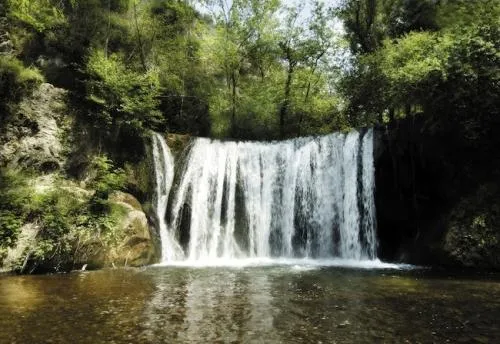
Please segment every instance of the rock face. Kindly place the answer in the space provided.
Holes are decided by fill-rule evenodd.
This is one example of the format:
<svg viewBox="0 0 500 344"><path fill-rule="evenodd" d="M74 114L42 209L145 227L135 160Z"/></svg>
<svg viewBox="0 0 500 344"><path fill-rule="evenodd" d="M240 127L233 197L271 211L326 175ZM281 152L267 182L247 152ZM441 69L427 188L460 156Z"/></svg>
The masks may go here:
<svg viewBox="0 0 500 344"><path fill-rule="evenodd" d="M114 232L115 240L108 244L104 244L99 238L92 238L87 242L82 243L81 253L75 257L75 261L80 265L88 264L90 268L129 266L137 267L154 263L158 257L155 244L151 235L151 230L146 216L139 202L132 195L121 192L116 192L110 196L110 201L116 205L123 207L124 213L123 217Z"/></svg>
<svg viewBox="0 0 500 344"><path fill-rule="evenodd" d="M111 232L102 233L87 231L81 232L76 229L61 238L61 243L70 246L64 255L53 255L52 259L41 261L34 258L34 252L39 241L38 235L43 228L33 223L29 223L23 226L16 246L7 250L5 258L0 263L0 273L13 271L25 273L42 272L56 272L80 269L84 266L89 269L124 267L139 267L155 263L159 256L155 242L151 235L151 229L146 216L142 209L140 204L132 195L116 191L110 198L111 204L116 207L120 207L120 217ZM67 192L74 194L82 193L86 190L80 191L66 187Z"/></svg>
<svg viewBox="0 0 500 344"><path fill-rule="evenodd" d="M39 258L33 250L39 242L43 245L41 237L44 229L32 223L25 224L21 229L17 244L14 248L0 248L0 272L7 272L12 270L24 272L49 272L79 269L84 265L93 268L128 266L141 266L154 263L158 260L159 245L141 204L133 195L116 191L110 195L108 202L113 209L112 220L105 230L98 228L85 228L74 222L66 234L62 234L59 243L66 248L60 253L54 254L53 258ZM95 191L85 187L83 183L68 177L66 173L69 163L80 145L75 138L73 130L74 117L68 107L67 91L45 83L18 104L17 109L1 126L0 139L0 167L16 171L28 170L33 172L29 183L34 193L40 196L56 191L65 194L83 207L88 207ZM150 172L146 166L136 172L142 175ZM90 150L89 157L93 154Z"/></svg>
<svg viewBox="0 0 500 344"><path fill-rule="evenodd" d="M500 204L499 199L500 195L498 187L495 183L489 183L480 186L474 194L463 198L453 209L450 214L447 222L448 226L441 248L444 260L454 265L469 267L475 267L491 269L500 267L500 230L498 230L498 224L500 220Z"/></svg>
<svg viewBox="0 0 500 344"><path fill-rule="evenodd" d="M15 247L7 249L6 256L0 265L0 272L9 272L14 269L25 264L26 260L26 251L33 247L36 241L36 237L40 228L36 224L32 223L28 223L23 226L20 231L17 244Z"/></svg>
<svg viewBox="0 0 500 344"><path fill-rule="evenodd" d="M16 113L10 117L4 131L0 137L0 166L15 168L34 168L45 173L57 170L65 163L64 141L67 137L71 122L71 117L67 116L66 101L66 91L45 83L35 90L32 95L21 102Z"/></svg>
<svg viewBox="0 0 500 344"><path fill-rule="evenodd" d="M426 116L417 116L414 118L402 120L386 128L379 128L376 155L376 199L379 245L379 257L386 260L397 261L423 265L439 265L443 266L500 269L500 192L498 181L500 177L500 156L490 142L470 142L463 139L463 135L453 129L429 128Z"/></svg>

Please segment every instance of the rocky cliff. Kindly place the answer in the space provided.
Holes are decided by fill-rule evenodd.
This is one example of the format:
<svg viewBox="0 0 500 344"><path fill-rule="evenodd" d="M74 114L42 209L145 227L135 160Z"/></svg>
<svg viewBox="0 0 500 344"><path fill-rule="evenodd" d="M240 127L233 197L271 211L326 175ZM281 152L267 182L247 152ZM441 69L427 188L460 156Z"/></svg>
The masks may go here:
<svg viewBox="0 0 500 344"><path fill-rule="evenodd" d="M35 89L31 95L23 99L3 124L0 136L0 164L3 174L15 179L27 176L22 188L29 194L19 206L28 209L18 212L8 209L9 213L0 209L1 214L26 214L18 217L20 228L1 228L0 236L10 230L9 244L0 245L0 271L34 272L39 271L63 271L72 269L146 265L157 261L158 247L155 241L155 232L139 202L133 195L122 192L110 192L108 196L98 195L102 182L96 179L101 171L92 170L92 164L86 164L78 178L68 175L69 165L75 161L75 154L80 154L79 160L91 160L94 153L82 151L78 146L84 146L83 137L75 124L75 116L68 105L68 93L64 90L45 83ZM17 190L12 186L8 191L16 196ZM0 225L7 227L10 223L3 221ZM129 177L123 172L124 178Z"/></svg>
<svg viewBox="0 0 500 344"><path fill-rule="evenodd" d="M460 268L464 267L494 269L500 269L500 229L498 224L500 219L500 194L498 186L500 175L500 155L495 147L497 140L490 138L486 141L464 140L458 131L448 126L429 127L429 122L426 116L417 116L394 122L391 126L378 128L378 145L376 161L376 201L378 221L379 254L383 259L427 265L437 265Z"/></svg>

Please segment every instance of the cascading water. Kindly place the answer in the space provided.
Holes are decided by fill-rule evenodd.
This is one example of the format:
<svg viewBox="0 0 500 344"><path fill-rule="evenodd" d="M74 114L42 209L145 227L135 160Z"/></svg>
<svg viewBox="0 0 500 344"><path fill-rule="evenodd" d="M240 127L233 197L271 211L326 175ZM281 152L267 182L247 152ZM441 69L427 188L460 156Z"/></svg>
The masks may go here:
<svg viewBox="0 0 500 344"><path fill-rule="evenodd" d="M159 220L164 262L180 260L203 261L218 259L292 257L325 258L335 257L353 260L376 259L374 188L373 133L371 129L362 134L356 130L346 134L338 133L316 138L302 138L278 142L263 143L257 142L226 142L201 138L194 139L176 187L171 191L174 163L171 155L162 137L155 133L153 151L157 182L156 208ZM169 193L171 198L167 226L165 219Z"/></svg>
<svg viewBox="0 0 500 344"><path fill-rule="evenodd" d="M153 143L152 148L155 171L156 189L154 200L154 205L158 222L162 253L162 261L172 261L182 259L184 256L182 249L172 234L168 229L165 219L165 215L169 196L174 176L174 159L163 137L157 133L153 133Z"/></svg>

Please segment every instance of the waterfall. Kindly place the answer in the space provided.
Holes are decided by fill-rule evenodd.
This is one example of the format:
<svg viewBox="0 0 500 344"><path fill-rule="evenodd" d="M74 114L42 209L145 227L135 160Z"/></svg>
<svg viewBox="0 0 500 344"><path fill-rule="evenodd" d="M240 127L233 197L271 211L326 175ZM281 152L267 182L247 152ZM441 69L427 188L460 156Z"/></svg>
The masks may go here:
<svg viewBox="0 0 500 344"><path fill-rule="evenodd" d="M152 148L155 173L155 184L154 207L158 222L159 231L161 242L161 246L162 262L167 261L175 261L183 258L184 254L180 246L168 228L166 223L165 216L169 196L174 177L174 158L163 137L159 133L154 133L152 138L153 142Z"/></svg>
<svg viewBox="0 0 500 344"><path fill-rule="evenodd" d="M273 142L248 142L220 141L203 138L194 139L175 187L171 190L175 163L161 135L155 134L153 151L157 182L156 207L159 220L162 243L163 261L185 260L190 261L205 261L218 259L292 257L323 258L341 258L355 260L376 259L374 188L373 131L369 129L363 132L336 133L321 137L312 137ZM169 223L164 222L168 203Z"/></svg>

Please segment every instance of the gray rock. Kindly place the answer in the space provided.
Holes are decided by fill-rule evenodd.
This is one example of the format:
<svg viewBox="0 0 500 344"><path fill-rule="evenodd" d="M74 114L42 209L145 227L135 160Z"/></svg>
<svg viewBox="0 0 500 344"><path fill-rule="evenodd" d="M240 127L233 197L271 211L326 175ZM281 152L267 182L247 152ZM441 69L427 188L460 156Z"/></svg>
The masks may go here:
<svg viewBox="0 0 500 344"><path fill-rule="evenodd" d="M67 94L65 90L57 88L49 84L44 83L29 96L20 103L18 110L8 121L5 132L1 137L0 158L0 166L7 166L13 168L34 168L44 172L51 172L60 169L64 164L66 160L64 152L64 139L68 134L72 116L67 116L66 101Z"/></svg>
<svg viewBox="0 0 500 344"><path fill-rule="evenodd" d="M34 246L39 229L37 225L33 223L28 223L21 227L19 236L15 247L7 249L7 255L0 266L0 272L10 272L20 268L24 265L26 256L29 248Z"/></svg>
<svg viewBox="0 0 500 344"><path fill-rule="evenodd" d="M115 240L107 244L102 238L96 237L89 238L82 243L79 255L75 258L75 262L79 265L88 264L88 268L119 267L130 266L135 267L142 266L154 263L158 257L158 253L151 234L151 230L146 215L143 211L139 203L132 195L120 192L116 192L110 197L110 201L116 205L122 206L124 210L124 214L114 231Z"/></svg>

